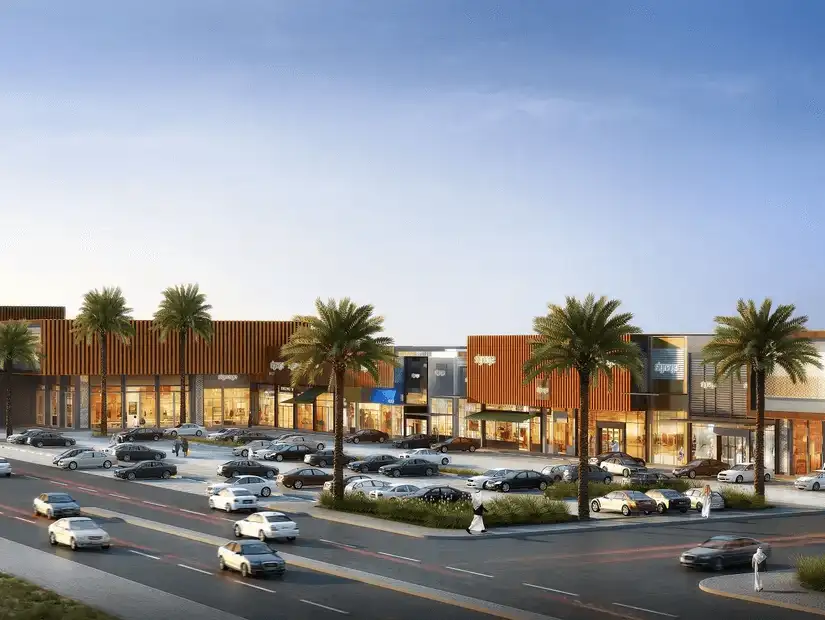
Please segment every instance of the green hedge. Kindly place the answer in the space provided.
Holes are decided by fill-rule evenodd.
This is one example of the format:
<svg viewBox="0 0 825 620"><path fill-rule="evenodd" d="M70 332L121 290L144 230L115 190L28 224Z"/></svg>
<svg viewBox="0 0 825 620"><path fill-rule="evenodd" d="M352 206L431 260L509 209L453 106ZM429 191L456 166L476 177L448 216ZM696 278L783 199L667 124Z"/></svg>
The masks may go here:
<svg viewBox="0 0 825 620"><path fill-rule="evenodd" d="M735 510L759 510L772 507L766 501L764 497L758 496L751 492L741 490L727 487L723 487L719 492L723 497L725 501L725 508Z"/></svg>
<svg viewBox="0 0 825 620"><path fill-rule="evenodd" d="M592 482L588 484L589 497L594 498L600 497L614 491L625 490L635 490L645 493L652 489L672 489L683 492L698 485L692 481L674 478L669 480L653 484L643 485L624 485L616 483L604 483ZM551 499L558 500L578 497L578 482L557 482L549 487L545 492L546 496Z"/></svg>
<svg viewBox="0 0 825 620"><path fill-rule="evenodd" d="M447 529L466 529L472 520L472 504L468 501L452 503L434 503L416 500L371 499L362 494L347 495L341 502L336 502L332 494L325 491L320 495L320 505L331 510L368 515L379 518L429 527ZM484 515L485 526L492 527L562 523L576 519L568 511L565 503L534 496L507 496L485 503L488 512Z"/></svg>
<svg viewBox="0 0 825 620"><path fill-rule="evenodd" d="M103 612L30 583L5 574L0 573L0 598L3 602L0 611L0 618L27 620L116 620L111 616Z"/></svg>
<svg viewBox="0 0 825 620"><path fill-rule="evenodd" d="M447 465L449 466L440 466L439 469L440 473L445 473L468 477L478 475L481 473L479 470L467 468L455 467Z"/></svg>
<svg viewBox="0 0 825 620"><path fill-rule="evenodd" d="M822 592L825 592L825 556L803 556L796 559L796 565L797 575L802 586L806 588Z"/></svg>

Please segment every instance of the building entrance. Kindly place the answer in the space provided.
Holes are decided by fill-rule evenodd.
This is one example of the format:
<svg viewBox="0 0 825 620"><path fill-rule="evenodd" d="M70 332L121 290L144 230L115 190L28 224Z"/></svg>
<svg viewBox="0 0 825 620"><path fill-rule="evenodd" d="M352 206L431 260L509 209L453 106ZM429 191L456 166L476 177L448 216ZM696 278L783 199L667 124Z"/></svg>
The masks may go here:
<svg viewBox="0 0 825 620"><path fill-rule="evenodd" d="M597 453L600 454L607 452L618 451L625 451L625 430L622 424L622 427L600 427L598 430L598 438Z"/></svg>
<svg viewBox="0 0 825 620"><path fill-rule="evenodd" d="M426 420L410 418L406 416L405 421L405 436L409 436L418 434L422 434L426 433Z"/></svg>
<svg viewBox="0 0 825 620"><path fill-rule="evenodd" d="M726 435L721 435L721 460L731 465L750 462L750 448L748 438Z"/></svg>

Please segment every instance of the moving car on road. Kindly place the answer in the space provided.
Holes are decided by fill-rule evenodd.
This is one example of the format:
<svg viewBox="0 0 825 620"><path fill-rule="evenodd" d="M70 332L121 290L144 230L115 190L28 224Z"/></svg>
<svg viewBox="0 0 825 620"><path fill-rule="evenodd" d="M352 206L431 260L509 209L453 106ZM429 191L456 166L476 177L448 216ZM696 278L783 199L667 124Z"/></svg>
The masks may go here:
<svg viewBox="0 0 825 620"><path fill-rule="evenodd" d="M732 535L721 535L712 537L699 545L682 553L679 558L682 566L693 568L708 569L720 571L727 567L739 565L750 565L757 548L761 547L764 554L769 558L771 554L771 546L752 538ZM760 567L760 571L767 570L767 558Z"/></svg>
<svg viewBox="0 0 825 620"><path fill-rule="evenodd" d="M244 488L261 497L269 497L274 490L275 482L258 476L243 476L231 479L224 483L210 483L207 487L207 496L215 495L224 489L229 488Z"/></svg>
<svg viewBox="0 0 825 620"><path fill-rule="evenodd" d="M114 438L116 443L121 443L139 441L145 441L149 440L154 441L158 441L163 437L164 433L162 429L155 427L137 427L117 433Z"/></svg>
<svg viewBox="0 0 825 620"><path fill-rule="evenodd" d="M27 442L28 438L36 435L49 432L44 429L29 429L20 433L14 434L7 436L6 441L7 443L20 444L24 444Z"/></svg>
<svg viewBox="0 0 825 620"><path fill-rule="evenodd" d="M420 448L401 453L399 456L400 459L416 458L428 461L432 463L443 465L448 465L451 461L451 457L444 455L441 451L425 448Z"/></svg>
<svg viewBox="0 0 825 620"><path fill-rule="evenodd" d="M232 452L233 456L236 456L246 458L256 451L271 448L277 445L277 441L266 439L259 439L257 440L253 440L248 443L233 447Z"/></svg>
<svg viewBox="0 0 825 620"><path fill-rule="evenodd" d="M76 441L74 439L66 437L61 434L53 432L41 432L27 437L26 441L29 445L40 448L47 446L51 447L56 446L63 446L67 447L75 445Z"/></svg>
<svg viewBox="0 0 825 620"><path fill-rule="evenodd" d="M393 499L404 498L420 490L420 487L410 484L393 484L387 487L378 489L374 489L369 492L369 497L372 499L377 499L381 498L388 499Z"/></svg>
<svg viewBox="0 0 825 620"><path fill-rule="evenodd" d="M361 493L362 494L369 495L374 490L383 490L391 487L393 483L383 480L379 480L366 477L361 480L355 480L347 484L344 489L344 495Z"/></svg>
<svg viewBox="0 0 825 620"><path fill-rule="evenodd" d="M60 459L57 464L60 468L73 470L80 469L102 468L107 469L112 468L112 457L105 452L88 450L90 451L83 451L73 456Z"/></svg>
<svg viewBox="0 0 825 620"><path fill-rule="evenodd" d="M232 478L243 475L251 475L262 476L270 479L275 477L279 471L276 467L268 465L252 460L243 459L229 461L218 466L216 471L218 475L228 478Z"/></svg>
<svg viewBox="0 0 825 620"><path fill-rule="evenodd" d="M374 454L368 456L362 460L352 462L347 465L351 470L363 473L376 472L382 467L399 461L396 457L388 454Z"/></svg>
<svg viewBox="0 0 825 620"><path fill-rule="evenodd" d="M164 435L174 438L181 436L190 436L201 437L206 434L206 428L194 423L184 423L176 425L174 428L164 430Z"/></svg>
<svg viewBox="0 0 825 620"><path fill-rule="evenodd" d="M48 526L48 534L49 542L53 547L60 544L69 546L73 550L86 547L95 547L108 550L111 544L110 536L95 522L91 519L86 517L61 518Z"/></svg>
<svg viewBox="0 0 825 620"><path fill-rule="evenodd" d="M11 477L12 473L12 469L11 465L7 459L0 457L0 475L7 477Z"/></svg>
<svg viewBox="0 0 825 620"><path fill-rule="evenodd" d="M409 458L399 460L394 463L382 466L377 470L380 474L393 477L408 476L419 476L423 475L429 477L439 473L439 467L435 464L420 458Z"/></svg>
<svg viewBox="0 0 825 620"><path fill-rule="evenodd" d="M823 487L825 487L825 470L819 470L811 471L810 473L797 478L794 482L794 487L801 490L819 491Z"/></svg>
<svg viewBox="0 0 825 620"><path fill-rule="evenodd" d="M608 483L612 482L613 476L608 472L603 470L599 467L597 465L589 464L587 474L588 478L588 482L597 482ZM573 482L578 480L578 465L571 464L567 466L563 473L563 482Z"/></svg>
<svg viewBox="0 0 825 620"><path fill-rule="evenodd" d="M308 467L300 467L278 476L278 482L284 486L296 489L300 489L305 486L320 486L333 479L333 475L316 468Z"/></svg>
<svg viewBox="0 0 825 620"><path fill-rule="evenodd" d="M672 472L675 477L682 477L686 476L692 479L698 476L716 476L722 471L728 470L730 468L729 464L715 459L698 459L680 467L674 468Z"/></svg>
<svg viewBox="0 0 825 620"><path fill-rule="evenodd" d="M657 510L661 515L670 510L677 510L682 513L686 513L689 509L691 505L691 500L681 493L673 489L651 489L645 494L656 502Z"/></svg>
<svg viewBox="0 0 825 620"><path fill-rule="evenodd" d="M264 460L274 460L280 462L287 460L290 461L304 461L305 457L315 452L314 448L304 445L293 445L282 443L264 451L258 451L254 454L259 455L263 454Z"/></svg>
<svg viewBox="0 0 825 620"><path fill-rule="evenodd" d="M119 445L113 449L113 455L118 461L131 462L154 460L161 460L165 459L167 455L164 451L159 450L140 444L133 444L129 443Z"/></svg>
<svg viewBox="0 0 825 620"><path fill-rule="evenodd" d="M603 470L615 475L620 475L626 478L639 471L644 470L644 466L639 465L637 461L630 457L610 457L602 461L599 465Z"/></svg>
<svg viewBox="0 0 825 620"><path fill-rule="evenodd" d="M737 483L748 482L753 482L755 475L755 467L754 463L743 463L726 470L722 471L717 474L717 480L721 482L733 482ZM772 469L765 468L764 472L764 481L770 481L773 477L774 473Z"/></svg>
<svg viewBox="0 0 825 620"><path fill-rule="evenodd" d="M57 465L60 461L64 459L69 458L76 456L82 452L95 450L93 448L81 447L73 447L63 452L56 456L52 460L52 464Z"/></svg>
<svg viewBox="0 0 825 620"><path fill-rule="evenodd" d="M701 512L703 505L703 490L700 488L692 488L684 492L684 495L691 501L691 508ZM723 496L718 491L711 491L711 510L721 510L725 509L725 504Z"/></svg>
<svg viewBox="0 0 825 620"><path fill-rule="evenodd" d="M168 479L178 474L176 465L160 461L151 460L153 461L143 461L130 466L125 467L114 470L114 476L120 478L128 480L143 479Z"/></svg>
<svg viewBox="0 0 825 620"><path fill-rule="evenodd" d="M225 571L229 569L239 571L244 578L267 575L284 576L286 568L286 563L279 555L266 544L258 541L241 540L223 545L218 550L218 560L220 569Z"/></svg>
<svg viewBox="0 0 825 620"><path fill-rule="evenodd" d="M379 443L384 443L389 440L389 435L382 431L375 429L362 429L352 434L347 435L343 438L345 442L357 444L362 442Z"/></svg>
<svg viewBox="0 0 825 620"><path fill-rule="evenodd" d="M334 450L330 449L324 449L311 454L305 455L303 460L307 464L319 467L325 468L333 465L334 459ZM343 456L343 464L346 465L358 459L358 457L344 453Z"/></svg>
<svg viewBox="0 0 825 620"><path fill-rule="evenodd" d="M482 474L471 477L467 479L467 486L474 488L485 489L490 481L499 478L505 477L515 470L507 468L495 468L486 471Z"/></svg>
<svg viewBox="0 0 825 620"><path fill-rule="evenodd" d="M646 465L644 459L638 458L621 451L609 451L589 458L588 463L594 465L600 466L602 462L609 458L622 458L631 459L635 461L638 467L645 467Z"/></svg>
<svg viewBox="0 0 825 620"><path fill-rule="evenodd" d="M433 486L423 488L407 496L404 500L418 500L430 502L444 502L453 503L461 501L470 501L471 497L469 493L459 490L449 486Z"/></svg>
<svg viewBox="0 0 825 620"><path fill-rule="evenodd" d="M299 535L300 531L297 524L282 512L264 511L249 515L244 519L235 522L233 530L236 537L240 538L246 536L255 537L264 542L269 539L284 540L294 542Z"/></svg>
<svg viewBox="0 0 825 620"><path fill-rule="evenodd" d="M43 515L51 519L80 516L80 506L70 495L64 492L49 492L41 494L33 500L33 512L34 516Z"/></svg>
<svg viewBox="0 0 825 620"><path fill-rule="evenodd" d="M221 490L216 495L210 495L208 499L208 505L211 510L221 509L227 512L233 512L243 510L256 511L258 506L256 497L250 490L240 487L228 487Z"/></svg>
<svg viewBox="0 0 825 620"><path fill-rule="evenodd" d="M543 491L553 482L553 478L532 470L514 470L507 474L507 475L490 480L487 484L487 488L492 490L499 491L506 493L512 490L520 490L537 489Z"/></svg>
<svg viewBox="0 0 825 620"><path fill-rule="evenodd" d="M436 443L431 447L434 449L445 453L449 451L464 451L475 452L478 446L478 440L464 437L454 437L438 443Z"/></svg>
<svg viewBox="0 0 825 620"><path fill-rule="evenodd" d="M352 482L360 480L371 479L370 476L365 475L361 474L349 474L349 475L345 473L343 477L343 485L345 489ZM324 491L332 492L333 488L333 481L329 481L324 483L323 488Z"/></svg>
<svg viewBox="0 0 825 620"><path fill-rule="evenodd" d="M628 516L633 513L643 513L647 515L657 510L657 504L653 499L638 491L614 491L604 496L591 501L591 510L594 512L606 511L604 512L621 512L623 515Z"/></svg>

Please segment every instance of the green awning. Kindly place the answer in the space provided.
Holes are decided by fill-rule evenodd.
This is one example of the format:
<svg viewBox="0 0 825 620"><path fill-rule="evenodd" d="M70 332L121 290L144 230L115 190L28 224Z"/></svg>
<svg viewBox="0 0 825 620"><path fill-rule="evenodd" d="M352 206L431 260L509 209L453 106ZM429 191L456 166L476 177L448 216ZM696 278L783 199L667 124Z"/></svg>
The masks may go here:
<svg viewBox="0 0 825 620"><path fill-rule="evenodd" d="M480 420L506 422L519 423L523 423L539 414L536 413L490 410L474 413L466 416L466 420Z"/></svg>
<svg viewBox="0 0 825 620"><path fill-rule="evenodd" d="M317 397L322 394L327 392L327 387L319 387L315 386L308 389L293 398L282 401L282 404L303 403L314 403Z"/></svg>

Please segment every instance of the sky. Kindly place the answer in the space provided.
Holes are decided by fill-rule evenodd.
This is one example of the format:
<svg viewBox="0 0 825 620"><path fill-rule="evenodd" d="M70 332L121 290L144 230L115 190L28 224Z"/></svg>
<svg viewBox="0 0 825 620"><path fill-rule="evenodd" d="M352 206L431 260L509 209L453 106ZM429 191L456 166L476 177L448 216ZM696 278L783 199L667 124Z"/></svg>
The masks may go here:
<svg viewBox="0 0 825 620"><path fill-rule="evenodd" d="M712 330L714 315L733 313L739 297L794 303L813 328L825 328L825 40L821 35L825 4L812 0L795 3L793 12L774 0L599 1L379 0L72 0L0 0L0 305L64 305L73 317L86 290L120 285L137 318L150 318L165 286L196 281L207 295L216 319L282 320L312 312L315 298L344 297L374 305L399 345L461 345L469 334L521 334L550 304L590 293L618 298L646 332L696 333Z"/></svg>

